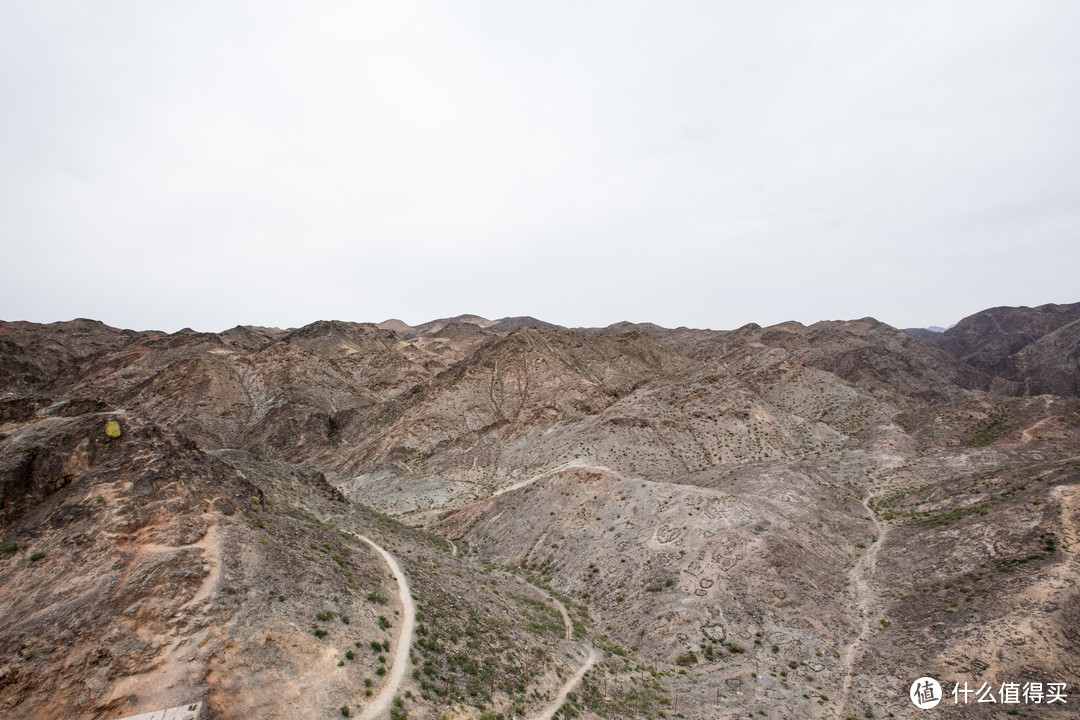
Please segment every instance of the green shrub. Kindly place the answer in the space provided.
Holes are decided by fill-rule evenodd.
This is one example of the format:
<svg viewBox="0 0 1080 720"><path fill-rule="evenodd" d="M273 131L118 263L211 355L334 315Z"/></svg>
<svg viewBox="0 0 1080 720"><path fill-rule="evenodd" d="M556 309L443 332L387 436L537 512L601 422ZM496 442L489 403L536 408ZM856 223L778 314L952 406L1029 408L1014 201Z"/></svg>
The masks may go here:
<svg viewBox="0 0 1080 720"><path fill-rule="evenodd" d="M341 708L341 712L342 716L347 717L351 716L350 715L350 711L348 706L344 704Z"/></svg>
<svg viewBox="0 0 1080 720"><path fill-rule="evenodd" d="M327 631L321 628L317 628L314 632L314 635L319 638L323 638L328 634Z"/></svg>
<svg viewBox="0 0 1080 720"><path fill-rule="evenodd" d="M38 551L30 555L29 559L32 563L45 558L46 554L43 552Z"/></svg>
<svg viewBox="0 0 1080 720"><path fill-rule="evenodd" d="M12 542L7 544L3 547L4 552L9 553L13 553L18 551L19 546L16 542Z"/></svg>
<svg viewBox="0 0 1080 720"><path fill-rule="evenodd" d="M697 655L692 651L688 652L675 658L675 663L680 666L688 666L697 663Z"/></svg>

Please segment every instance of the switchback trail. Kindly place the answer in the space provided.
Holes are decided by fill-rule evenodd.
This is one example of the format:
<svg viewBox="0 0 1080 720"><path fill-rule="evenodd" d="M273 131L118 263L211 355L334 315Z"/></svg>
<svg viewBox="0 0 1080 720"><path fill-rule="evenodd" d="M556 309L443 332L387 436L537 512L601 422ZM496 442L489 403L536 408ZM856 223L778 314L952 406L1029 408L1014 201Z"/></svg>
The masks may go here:
<svg viewBox="0 0 1080 720"><path fill-rule="evenodd" d="M389 552L367 537L354 533L355 537L365 542L380 554L388 565L398 585L398 593L403 608L400 629L390 672L378 693L362 711L359 716L360 720L372 720L388 713L393 698L403 681L409 662L409 654L413 639L415 620L415 605L412 598L407 580L396 560Z"/></svg>

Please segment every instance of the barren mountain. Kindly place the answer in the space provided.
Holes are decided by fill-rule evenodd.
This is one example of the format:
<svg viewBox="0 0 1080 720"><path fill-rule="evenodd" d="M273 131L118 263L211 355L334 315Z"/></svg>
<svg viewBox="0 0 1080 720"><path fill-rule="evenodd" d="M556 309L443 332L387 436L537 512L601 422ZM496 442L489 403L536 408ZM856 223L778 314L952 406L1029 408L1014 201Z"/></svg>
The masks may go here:
<svg viewBox="0 0 1080 720"><path fill-rule="evenodd" d="M0 532L6 547L0 568L0 716L107 718L203 700L209 717L340 717L343 709L366 718L615 717L919 717L906 692L916 678L933 675L950 694L954 686L1066 683L1068 702L1014 707L1046 718L1072 718L1080 672L1076 577L1080 577L1080 419L1077 305L989 309L938 335L915 337L870 318L717 331L629 323L571 331L531 318L460 316L417 325L323 321L293 330L240 326L221 333L129 331L90 321L0 324ZM948 708L960 717L996 717L1010 706L974 702Z"/></svg>
<svg viewBox="0 0 1080 720"><path fill-rule="evenodd" d="M1048 304L1033 308L999 307L985 310L963 319L955 325L929 341L964 363L1016 384L1012 392L1019 394L1053 393L1063 395L1080 396L1080 386L1076 385L1080 363L1077 341L1080 337L1080 303L1062 305Z"/></svg>

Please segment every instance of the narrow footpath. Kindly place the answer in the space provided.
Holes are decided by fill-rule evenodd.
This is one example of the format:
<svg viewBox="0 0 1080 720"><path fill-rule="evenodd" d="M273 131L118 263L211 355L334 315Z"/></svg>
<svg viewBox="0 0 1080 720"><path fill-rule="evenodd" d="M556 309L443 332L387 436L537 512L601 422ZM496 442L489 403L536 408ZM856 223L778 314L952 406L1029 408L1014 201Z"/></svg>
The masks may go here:
<svg viewBox="0 0 1080 720"><path fill-rule="evenodd" d="M359 716L360 720L374 720L388 715L391 704L403 681L410 663L410 651L413 641L416 611L407 580L396 560L389 552L367 537L353 533L354 536L368 544L381 555L389 567L398 585L398 593L402 606L401 625L389 674L376 696L367 703Z"/></svg>

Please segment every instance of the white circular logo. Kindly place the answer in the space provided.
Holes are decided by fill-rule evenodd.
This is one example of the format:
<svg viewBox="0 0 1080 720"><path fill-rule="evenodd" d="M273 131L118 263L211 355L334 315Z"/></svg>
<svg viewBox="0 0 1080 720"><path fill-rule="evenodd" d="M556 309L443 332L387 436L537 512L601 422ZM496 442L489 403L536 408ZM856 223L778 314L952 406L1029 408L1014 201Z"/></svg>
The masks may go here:
<svg viewBox="0 0 1080 720"><path fill-rule="evenodd" d="M942 699L942 693L940 684L933 678L929 677L922 677L915 681L910 688L909 695L912 702L915 706L921 709L928 709L936 707Z"/></svg>

